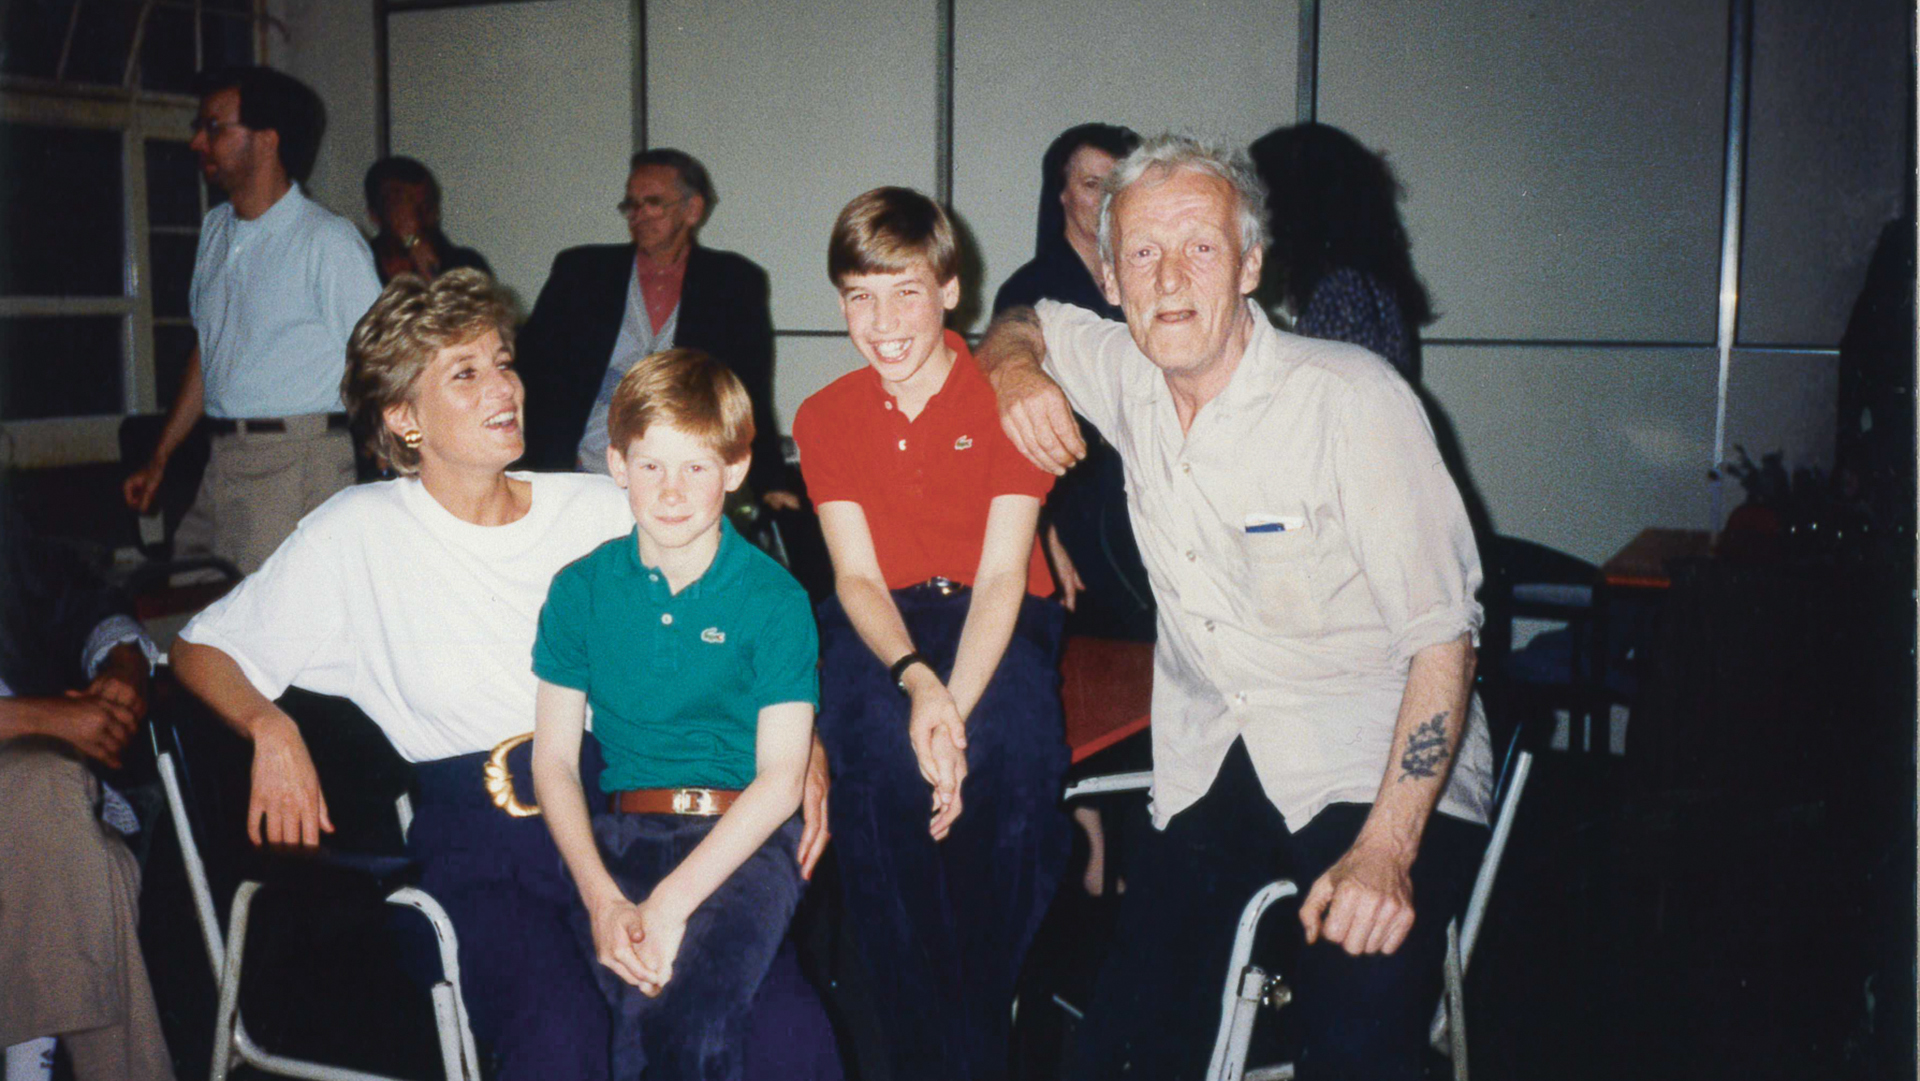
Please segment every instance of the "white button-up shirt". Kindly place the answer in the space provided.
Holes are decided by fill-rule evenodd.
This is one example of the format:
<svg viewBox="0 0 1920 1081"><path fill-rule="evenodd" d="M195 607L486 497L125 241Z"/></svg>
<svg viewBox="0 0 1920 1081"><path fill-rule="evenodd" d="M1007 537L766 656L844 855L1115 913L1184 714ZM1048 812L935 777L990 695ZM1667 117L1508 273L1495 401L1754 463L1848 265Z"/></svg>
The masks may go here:
<svg viewBox="0 0 1920 1081"><path fill-rule="evenodd" d="M1244 740L1266 794L1297 830L1331 802L1372 803L1385 773L1412 656L1422 649L1477 630L1483 616L1474 596L1482 576L1468 518L1417 397L1387 363L1361 348L1282 333L1248 302L1256 329L1232 379L1183 432L1162 373L1137 347L1125 325L1049 300L1037 306L1047 349L1046 370L1123 456L1130 515L1160 612L1152 701L1155 823L1160 826L1205 794L1236 737ZM1485 823L1493 768L1486 724L1476 699L1440 811Z"/></svg>
<svg viewBox="0 0 1920 1081"><path fill-rule="evenodd" d="M190 295L190 311L198 336L208 416L223 418L268 418L339 411L347 344L354 327L381 292L368 243L350 222L310 200L297 184L256 220L239 221L229 203L210 210L201 229Z"/></svg>

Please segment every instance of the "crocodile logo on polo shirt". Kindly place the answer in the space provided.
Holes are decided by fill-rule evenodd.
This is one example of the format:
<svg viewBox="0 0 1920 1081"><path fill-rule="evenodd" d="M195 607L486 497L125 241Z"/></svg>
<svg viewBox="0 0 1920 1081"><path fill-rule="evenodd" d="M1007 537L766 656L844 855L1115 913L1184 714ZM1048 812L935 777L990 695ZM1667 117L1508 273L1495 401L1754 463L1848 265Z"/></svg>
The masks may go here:
<svg viewBox="0 0 1920 1081"><path fill-rule="evenodd" d="M973 444L971 437L967 435L961 435L955 442L954 447L955 451L969 449Z"/></svg>
<svg viewBox="0 0 1920 1081"><path fill-rule="evenodd" d="M711 644L720 644L725 642L726 634L717 627L710 627L703 630L700 636L702 641Z"/></svg>

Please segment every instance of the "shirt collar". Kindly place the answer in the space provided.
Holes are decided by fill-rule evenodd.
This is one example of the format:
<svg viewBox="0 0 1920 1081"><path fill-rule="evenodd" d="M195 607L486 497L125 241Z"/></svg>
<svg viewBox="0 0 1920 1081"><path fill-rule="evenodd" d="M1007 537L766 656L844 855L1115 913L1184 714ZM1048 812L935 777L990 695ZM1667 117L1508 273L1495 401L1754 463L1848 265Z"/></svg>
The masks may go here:
<svg viewBox="0 0 1920 1081"><path fill-rule="evenodd" d="M943 329L943 343L954 352L954 363L941 387L928 400L922 416L952 390L962 385L970 375L976 380L981 379L964 337L952 329ZM877 371L869 364L864 364L864 381L877 404L884 405L894 400L886 388Z"/></svg>
<svg viewBox="0 0 1920 1081"><path fill-rule="evenodd" d="M1212 400L1202 407L1203 412L1236 412L1259 403L1273 395L1293 362L1277 347L1281 336L1264 311L1252 298L1244 300L1253 323L1248 342L1237 366L1226 387ZM1171 400L1171 392L1166 385L1164 374L1142 353L1141 358L1151 375L1139 385L1147 401Z"/></svg>
<svg viewBox="0 0 1920 1081"><path fill-rule="evenodd" d="M241 220L236 213L234 220L237 227L250 230L276 231L298 215L301 205L305 200L304 192L298 181L291 181L288 191L261 215L253 220Z"/></svg>
<svg viewBox="0 0 1920 1081"><path fill-rule="evenodd" d="M619 566L623 572L636 578L646 579L646 588L660 599L676 596L687 599L701 598L707 591L724 590L734 583L745 570L749 556L746 543L724 512L720 519L720 542L712 562L699 577L676 595L672 593L664 574L644 564L639 555L639 528L637 524L629 534Z"/></svg>

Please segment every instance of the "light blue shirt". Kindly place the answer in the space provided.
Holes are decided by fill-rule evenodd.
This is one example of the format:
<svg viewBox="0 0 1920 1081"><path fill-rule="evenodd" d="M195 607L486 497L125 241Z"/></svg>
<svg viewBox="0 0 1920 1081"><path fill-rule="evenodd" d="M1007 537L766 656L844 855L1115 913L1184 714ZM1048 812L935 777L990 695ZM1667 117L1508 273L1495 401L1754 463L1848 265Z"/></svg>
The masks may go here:
<svg viewBox="0 0 1920 1081"><path fill-rule="evenodd" d="M282 417L339 411L347 343L355 325L381 292L368 244L355 226L308 198L297 183L265 213L252 221L239 221L229 203L210 210L202 225L190 294L190 309L201 353L206 414L220 418Z"/></svg>
<svg viewBox="0 0 1920 1081"><path fill-rule="evenodd" d="M608 365L577 449L579 467L582 471L607 474L606 454L610 441L608 427L611 401L615 390L628 370L646 356L673 348L679 311L678 304L658 332L654 331L641 284L637 262L630 280L625 312Z"/></svg>

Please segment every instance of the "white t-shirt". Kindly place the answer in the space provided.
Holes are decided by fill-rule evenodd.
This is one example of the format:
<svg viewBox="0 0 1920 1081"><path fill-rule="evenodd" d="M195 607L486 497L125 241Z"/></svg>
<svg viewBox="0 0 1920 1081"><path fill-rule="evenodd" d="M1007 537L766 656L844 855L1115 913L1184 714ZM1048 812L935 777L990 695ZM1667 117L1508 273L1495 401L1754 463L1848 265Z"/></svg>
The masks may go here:
<svg viewBox="0 0 1920 1081"><path fill-rule="evenodd" d="M232 657L260 693L275 699L290 686L351 699L379 724L402 757L417 763L480 751L533 728L535 684L530 659L538 615L555 572L607 540L634 529L624 492L606 478L589 475L513 473L534 485L529 513L512 524L488 527L465 523L448 512L413 478L348 488L311 512L266 563L232 592L194 618L180 634L187 641L217 648Z"/></svg>

